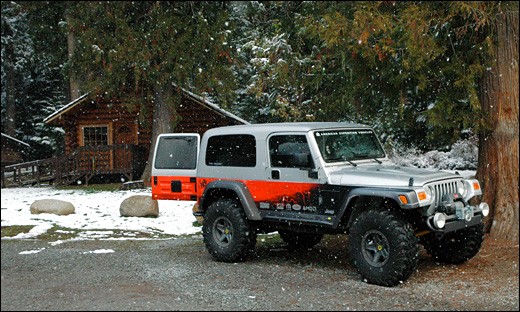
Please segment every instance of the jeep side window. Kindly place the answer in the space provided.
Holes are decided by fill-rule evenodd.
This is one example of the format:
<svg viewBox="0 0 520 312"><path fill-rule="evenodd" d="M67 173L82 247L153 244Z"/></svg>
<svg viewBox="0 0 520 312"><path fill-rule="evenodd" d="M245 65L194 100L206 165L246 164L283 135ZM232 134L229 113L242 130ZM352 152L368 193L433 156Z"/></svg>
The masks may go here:
<svg viewBox="0 0 520 312"><path fill-rule="evenodd" d="M281 168L309 168L314 167L306 137L303 135L277 135L272 137L269 139L270 161L272 167Z"/></svg>
<svg viewBox="0 0 520 312"><path fill-rule="evenodd" d="M243 167L256 167L256 141L254 136L250 135L222 135L220 136L214 136L209 138L206 150L206 157L205 161L207 166L220 166Z"/></svg>

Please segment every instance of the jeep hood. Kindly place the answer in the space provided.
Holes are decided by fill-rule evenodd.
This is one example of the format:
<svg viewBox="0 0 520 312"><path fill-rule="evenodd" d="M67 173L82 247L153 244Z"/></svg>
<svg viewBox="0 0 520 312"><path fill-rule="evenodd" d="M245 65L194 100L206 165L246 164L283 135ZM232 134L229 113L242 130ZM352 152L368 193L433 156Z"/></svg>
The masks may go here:
<svg viewBox="0 0 520 312"><path fill-rule="evenodd" d="M435 170L410 167L403 167L395 165L359 165L356 167L351 166L341 168L330 172L329 179L329 183L336 185L350 185L367 186L390 187L409 187L410 178L413 178L413 186L421 186L427 183L447 179L462 179L461 176L447 172Z"/></svg>

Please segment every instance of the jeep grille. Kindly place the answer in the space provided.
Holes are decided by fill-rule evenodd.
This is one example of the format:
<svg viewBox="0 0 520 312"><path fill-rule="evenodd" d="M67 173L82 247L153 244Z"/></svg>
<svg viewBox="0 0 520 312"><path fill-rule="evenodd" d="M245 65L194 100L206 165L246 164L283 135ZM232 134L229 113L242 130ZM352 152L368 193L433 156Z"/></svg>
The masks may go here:
<svg viewBox="0 0 520 312"><path fill-rule="evenodd" d="M439 206L442 201L442 197L447 194L452 194L457 193L457 180L450 180L452 181L444 182L446 181L433 183L428 184L432 189L434 193L435 197L435 206Z"/></svg>

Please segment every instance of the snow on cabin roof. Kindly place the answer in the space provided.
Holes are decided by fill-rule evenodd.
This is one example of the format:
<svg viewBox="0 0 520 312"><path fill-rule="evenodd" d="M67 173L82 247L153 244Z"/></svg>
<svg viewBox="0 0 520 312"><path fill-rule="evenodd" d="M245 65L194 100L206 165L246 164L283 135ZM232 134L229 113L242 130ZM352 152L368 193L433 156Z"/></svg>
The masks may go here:
<svg viewBox="0 0 520 312"><path fill-rule="evenodd" d="M229 117L238 121L244 124L250 124L249 122L225 110L221 108L217 105L213 103L210 102L202 97L191 92L181 87L179 87L183 92L196 101L225 116Z"/></svg>
<svg viewBox="0 0 520 312"><path fill-rule="evenodd" d="M14 141L17 143L21 144L27 147L31 147L30 146L29 144L15 138L3 133L1 133L1 136L6 138L7 139Z"/></svg>
<svg viewBox="0 0 520 312"><path fill-rule="evenodd" d="M61 115L73 108L75 106L82 102L88 95L88 93L86 93L81 96L73 101L64 106L47 117L42 121L45 123L49 123L57 118Z"/></svg>
<svg viewBox="0 0 520 312"><path fill-rule="evenodd" d="M177 87L184 92L187 96L191 98L200 104L207 107L216 112L222 115L236 120L241 123L245 124L249 124L249 122L221 108L217 105L208 101L202 97L190 92L185 89L178 86L174 84L175 87ZM42 121L45 123L49 123L56 119L63 114L70 110L77 105L83 102L84 99L86 99L89 93L86 93L81 96L73 101L64 106L47 117Z"/></svg>

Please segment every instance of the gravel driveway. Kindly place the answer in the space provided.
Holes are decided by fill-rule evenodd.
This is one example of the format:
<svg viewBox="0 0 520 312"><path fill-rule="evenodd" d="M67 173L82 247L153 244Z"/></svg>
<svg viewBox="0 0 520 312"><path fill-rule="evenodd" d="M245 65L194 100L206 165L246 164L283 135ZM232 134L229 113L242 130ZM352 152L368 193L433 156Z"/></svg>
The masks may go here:
<svg viewBox="0 0 520 312"><path fill-rule="evenodd" d="M161 240L71 240L57 245L44 240L1 240L1 310L241 310L481 310L519 310L518 245L512 246L487 239L481 252L469 262L458 266L436 264L421 250L418 271L407 281L397 287L389 288L364 283L348 261L345 236L328 236L312 250L289 251L276 235L259 235L255 256L247 262L233 264L213 262L203 245L201 235L197 235Z"/></svg>

